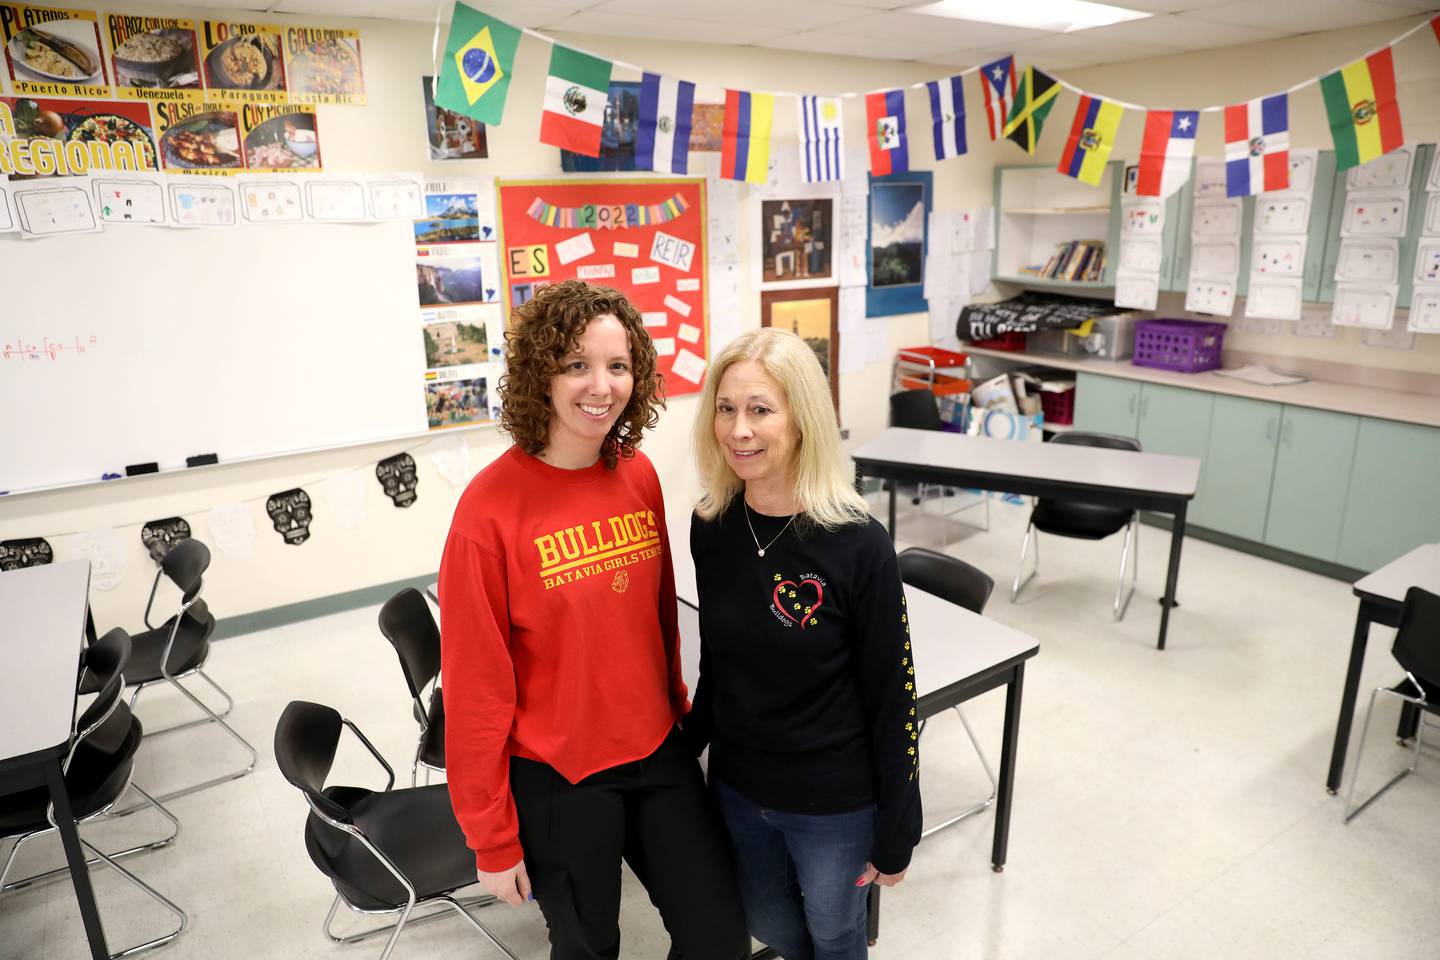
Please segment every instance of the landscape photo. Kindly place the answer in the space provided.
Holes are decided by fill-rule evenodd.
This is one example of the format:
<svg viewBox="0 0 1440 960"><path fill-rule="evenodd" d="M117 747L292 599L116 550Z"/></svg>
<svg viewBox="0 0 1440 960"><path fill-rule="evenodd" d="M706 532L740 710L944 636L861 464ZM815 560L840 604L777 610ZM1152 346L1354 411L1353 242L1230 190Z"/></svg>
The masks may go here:
<svg viewBox="0 0 1440 960"><path fill-rule="evenodd" d="M426 368L433 368L486 362L488 358L488 335L485 323L474 324L449 321L426 325L422 328L426 355Z"/></svg>
<svg viewBox="0 0 1440 960"><path fill-rule="evenodd" d="M481 262L479 258L454 258L445 260L417 263L417 289L420 306L430 306L446 304L466 304L486 302Z"/></svg>
<svg viewBox="0 0 1440 960"><path fill-rule="evenodd" d="M925 186L918 183L873 183L870 194L872 287L880 288L922 284L923 280L925 225Z"/></svg>
<svg viewBox="0 0 1440 960"><path fill-rule="evenodd" d="M426 400L428 427L435 429L484 422L492 419L486 377L426 383Z"/></svg>
<svg viewBox="0 0 1440 960"><path fill-rule="evenodd" d="M439 194L426 194L425 199L427 217L414 223L415 240L417 244L477 242L481 239L476 195L472 193L443 193Z"/></svg>

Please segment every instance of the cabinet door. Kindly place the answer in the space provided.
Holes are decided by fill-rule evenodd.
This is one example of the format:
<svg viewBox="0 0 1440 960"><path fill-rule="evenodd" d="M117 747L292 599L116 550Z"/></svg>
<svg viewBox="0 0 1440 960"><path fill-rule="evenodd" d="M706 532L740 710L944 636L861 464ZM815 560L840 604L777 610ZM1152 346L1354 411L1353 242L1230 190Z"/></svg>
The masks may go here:
<svg viewBox="0 0 1440 960"><path fill-rule="evenodd" d="M1121 199L1125 173L1125 165L1123 161L1113 161L1108 164L1110 189L1108 198L1110 210L1106 243L1106 258L1101 280L1103 285L1114 287L1119 260L1120 234L1122 215Z"/></svg>
<svg viewBox="0 0 1440 960"><path fill-rule="evenodd" d="M1305 303L1315 302L1319 300L1325 258L1332 197L1336 189L1336 165L1334 151L1327 150L1318 152L1316 165L1302 286L1302 296Z"/></svg>
<svg viewBox="0 0 1440 960"><path fill-rule="evenodd" d="M1347 566L1367 571L1375 570L1421 544L1440 542L1440 505L1436 498L1440 488L1440 429L1363 417L1360 423L1337 560Z"/></svg>
<svg viewBox="0 0 1440 960"><path fill-rule="evenodd" d="M1142 387L1140 402L1139 438L1145 452L1192 457L1203 461L1196 496L1187 511L1187 519L1193 518L1197 524L1204 525L1207 506L1204 496L1205 470L1203 463L1209 443L1214 395L1207 392L1146 383Z"/></svg>
<svg viewBox="0 0 1440 960"><path fill-rule="evenodd" d="M1408 309L1411 304L1413 289L1415 264L1420 236L1422 236L1429 195L1425 188L1436 147L1433 143L1414 147L1415 156L1412 166L1410 187L1411 201L1407 224L1407 235L1400 243L1399 270L1399 287L1397 295L1397 307Z"/></svg>
<svg viewBox="0 0 1440 960"><path fill-rule="evenodd" d="M1336 559L1359 422L1356 416L1293 406L1284 407L1264 542L1270 545L1327 561Z"/></svg>
<svg viewBox="0 0 1440 960"><path fill-rule="evenodd" d="M1182 251L1188 251L1190 240L1190 216L1193 203L1193 187L1194 161L1190 161L1191 173L1184 185L1167 199L1166 205L1160 285L1161 291L1184 291L1188 284L1188 256L1182 256Z"/></svg>
<svg viewBox="0 0 1440 960"><path fill-rule="evenodd" d="M1081 372L1077 376L1075 429L1133 437L1137 435L1137 423L1141 386L1139 382Z"/></svg>
<svg viewBox="0 0 1440 960"><path fill-rule="evenodd" d="M1198 500L1204 503L1203 519L1194 519L1198 525L1259 542L1264 535L1282 411L1281 404L1234 397L1217 395L1214 399L1212 421Z"/></svg>
<svg viewBox="0 0 1440 960"><path fill-rule="evenodd" d="M1236 283L1237 297L1247 295L1251 269L1256 201L1256 196L1246 196L1243 202L1242 222L1240 240L1239 271Z"/></svg>
<svg viewBox="0 0 1440 960"><path fill-rule="evenodd" d="M1319 279L1318 298L1320 302L1333 303L1335 288L1334 274L1339 257L1341 239L1340 234L1348 188L1348 179L1346 172L1337 170L1333 183L1333 188L1324 236L1324 250Z"/></svg>

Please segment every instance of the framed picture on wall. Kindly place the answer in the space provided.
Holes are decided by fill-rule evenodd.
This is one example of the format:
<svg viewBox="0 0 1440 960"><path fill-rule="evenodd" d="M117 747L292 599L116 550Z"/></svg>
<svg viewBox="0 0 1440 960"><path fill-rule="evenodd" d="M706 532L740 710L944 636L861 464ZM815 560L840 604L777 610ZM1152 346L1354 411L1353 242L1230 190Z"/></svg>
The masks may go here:
<svg viewBox="0 0 1440 960"><path fill-rule="evenodd" d="M788 330L800 336L813 349L828 380L837 415L839 411L839 336L838 313L839 287L831 286L781 290L762 290L761 295L761 326Z"/></svg>
<svg viewBox="0 0 1440 960"><path fill-rule="evenodd" d="M762 253L760 283L765 286L821 286L835 283L833 260L833 200L829 198L766 199L760 202L760 224Z"/></svg>
<svg viewBox="0 0 1440 960"><path fill-rule="evenodd" d="M602 124L601 149L599 157L591 157L560 149L562 171L568 173L582 173L612 171L636 171L636 143L641 83L632 81L613 81L609 84L607 101Z"/></svg>
<svg viewBox="0 0 1440 960"><path fill-rule="evenodd" d="M870 177L870 191L867 246L867 316L886 316L927 311L923 272L928 249L928 217L933 205L933 173L926 171Z"/></svg>

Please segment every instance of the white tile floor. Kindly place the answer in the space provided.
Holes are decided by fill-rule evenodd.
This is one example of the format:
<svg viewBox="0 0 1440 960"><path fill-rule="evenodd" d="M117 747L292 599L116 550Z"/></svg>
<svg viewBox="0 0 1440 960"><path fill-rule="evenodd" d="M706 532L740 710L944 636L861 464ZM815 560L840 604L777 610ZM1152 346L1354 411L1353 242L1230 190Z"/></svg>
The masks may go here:
<svg viewBox="0 0 1440 960"><path fill-rule="evenodd" d="M1348 827L1341 823L1342 802L1322 789L1356 606L1347 585L1194 540L1187 541L1167 652L1154 650L1168 533L1142 527L1139 588L1123 624L1108 617L1120 543L1043 539L1043 568L1016 605L1007 598L1026 510L996 502L991 533L902 513L900 544L926 543L948 528L951 549L1001 581L987 613L1041 639L1041 652L1027 670L1009 865L1001 876L988 869L993 820L987 812L924 842L903 887L887 893L875 959L1016 958L1138 960L1433 959L1440 955L1440 901L1432 871L1440 855L1440 753L1428 751L1419 775L1403 782ZM191 929L157 956L211 960L309 957L341 960L377 957L379 942L333 948L318 931L332 893L302 849L303 800L279 775L269 754L274 722L286 702L297 697L331 704L361 725L404 778L416 734L400 672L369 608L223 642L215 648L211 671L238 699L234 720L263 756L254 775L172 803L185 828L172 848L128 861L137 873L190 910ZM0 958L55 960L87 956L71 888L63 882L0 896ZM983 776L954 717L943 717L926 732L922 769L930 822L984 794ZM197 729L145 742L136 778L154 793L217 772L240 758L217 730ZM168 917L105 870L94 881L113 949L158 932ZM498 956L456 918L408 930L396 959ZM630 879L622 919L625 957L662 958L667 939L641 888ZM480 915L523 958L547 956L543 924L534 908L491 907ZM1392 740L1396 708L1387 705L1372 728L1363 782L1376 786L1406 759ZM94 842L113 848L162 829L153 813L85 827ZM969 704L966 712L996 758L1004 696L997 691ZM1388 629L1373 630L1362 690L1396 680ZM359 749L344 751L330 782L383 783ZM177 697L161 694L139 706L146 723L158 726L179 713ZM58 863L57 844L23 852L21 870Z"/></svg>

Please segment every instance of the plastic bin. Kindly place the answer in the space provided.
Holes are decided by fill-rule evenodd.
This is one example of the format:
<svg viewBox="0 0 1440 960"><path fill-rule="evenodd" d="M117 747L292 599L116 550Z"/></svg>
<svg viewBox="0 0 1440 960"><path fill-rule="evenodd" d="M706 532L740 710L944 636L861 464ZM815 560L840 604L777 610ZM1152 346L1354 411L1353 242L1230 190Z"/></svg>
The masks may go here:
<svg viewBox="0 0 1440 960"><path fill-rule="evenodd" d="M1044 422L1065 425L1072 425L1074 420L1074 404L1076 392L1074 383L1061 390L1041 389L1040 399Z"/></svg>
<svg viewBox="0 0 1440 960"><path fill-rule="evenodd" d="M983 340L975 340L971 342L972 346L979 348L1016 352L1020 352L1026 350L1026 333L1010 331L1001 334L997 337Z"/></svg>
<svg viewBox="0 0 1440 960"><path fill-rule="evenodd" d="M1220 368L1225 324L1220 323L1180 319L1157 319L1137 322L1132 365L1190 373L1196 373Z"/></svg>

